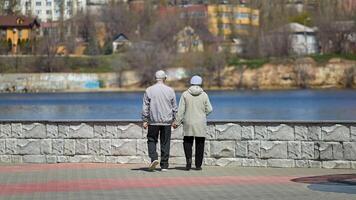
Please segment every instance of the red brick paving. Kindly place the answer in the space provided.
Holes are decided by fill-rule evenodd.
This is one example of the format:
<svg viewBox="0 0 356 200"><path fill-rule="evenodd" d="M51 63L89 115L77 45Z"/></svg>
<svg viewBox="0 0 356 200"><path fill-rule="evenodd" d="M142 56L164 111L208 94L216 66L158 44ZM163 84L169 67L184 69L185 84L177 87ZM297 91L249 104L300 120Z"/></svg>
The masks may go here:
<svg viewBox="0 0 356 200"><path fill-rule="evenodd" d="M62 181L54 181L38 183L28 183L6 184L0 184L0 195L26 194L38 192L69 192L80 191L103 190L133 189L142 188L174 187L198 186L211 185L247 185L270 184L297 184L290 181L290 180L296 177L280 176L211 176L207 177L171 177L149 178L121 179L86 179Z"/></svg>

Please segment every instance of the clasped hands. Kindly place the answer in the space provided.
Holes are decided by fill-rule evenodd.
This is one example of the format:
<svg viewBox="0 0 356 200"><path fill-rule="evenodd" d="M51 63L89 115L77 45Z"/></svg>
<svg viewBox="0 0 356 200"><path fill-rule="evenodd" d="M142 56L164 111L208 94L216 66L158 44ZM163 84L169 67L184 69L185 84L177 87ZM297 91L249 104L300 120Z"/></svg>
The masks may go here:
<svg viewBox="0 0 356 200"><path fill-rule="evenodd" d="M148 128L148 122L143 122L143 128L146 129ZM178 125L174 123L173 122L172 127L175 129L179 128L178 127Z"/></svg>

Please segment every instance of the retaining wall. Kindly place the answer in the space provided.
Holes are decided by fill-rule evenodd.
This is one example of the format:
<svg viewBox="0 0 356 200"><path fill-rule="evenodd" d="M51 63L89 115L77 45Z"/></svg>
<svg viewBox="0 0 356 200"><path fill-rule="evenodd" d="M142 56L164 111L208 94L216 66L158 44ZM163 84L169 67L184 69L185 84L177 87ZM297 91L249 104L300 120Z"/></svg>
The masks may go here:
<svg viewBox="0 0 356 200"><path fill-rule="evenodd" d="M305 167L320 168L351 168L356 169L356 122L280 122L246 121L222 122L209 122L208 135L205 147L205 165L217 165L222 166L233 165L251 167L296 167L301 168ZM124 163L148 163L146 131L141 128L141 122L133 121L120 122L110 121L64 121L6 121L0 122L0 162L7 163L52 163L75 162ZM185 164L182 140L182 127L172 132L170 164Z"/></svg>

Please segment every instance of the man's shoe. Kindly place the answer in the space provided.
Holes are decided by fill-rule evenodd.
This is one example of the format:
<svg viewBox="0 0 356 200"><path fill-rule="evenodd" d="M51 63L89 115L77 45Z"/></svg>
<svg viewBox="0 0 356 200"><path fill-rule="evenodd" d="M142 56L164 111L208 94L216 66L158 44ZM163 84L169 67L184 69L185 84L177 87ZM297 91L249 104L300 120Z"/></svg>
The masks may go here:
<svg viewBox="0 0 356 200"><path fill-rule="evenodd" d="M150 171L154 171L156 167L159 163L159 161L157 160L155 160L151 162L148 169Z"/></svg>
<svg viewBox="0 0 356 200"><path fill-rule="evenodd" d="M201 171L202 169L202 167L196 167L196 170Z"/></svg>

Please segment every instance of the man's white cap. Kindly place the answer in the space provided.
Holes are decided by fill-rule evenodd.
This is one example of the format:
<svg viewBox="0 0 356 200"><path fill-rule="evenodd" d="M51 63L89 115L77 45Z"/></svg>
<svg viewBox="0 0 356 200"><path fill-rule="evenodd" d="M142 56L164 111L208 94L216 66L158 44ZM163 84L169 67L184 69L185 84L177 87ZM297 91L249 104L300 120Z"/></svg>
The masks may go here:
<svg viewBox="0 0 356 200"><path fill-rule="evenodd" d="M192 77L190 81L190 84L193 85L202 85L202 78L199 76L196 75Z"/></svg>
<svg viewBox="0 0 356 200"><path fill-rule="evenodd" d="M156 80L162 80L167 78L167 77L166 73L162 70L160 70L156 72L155 75Z"/></svg>

